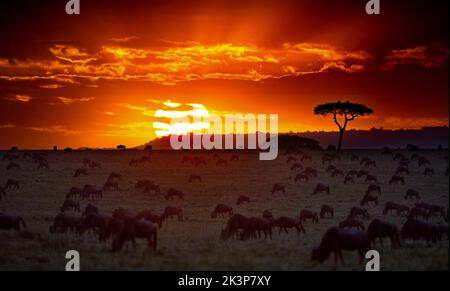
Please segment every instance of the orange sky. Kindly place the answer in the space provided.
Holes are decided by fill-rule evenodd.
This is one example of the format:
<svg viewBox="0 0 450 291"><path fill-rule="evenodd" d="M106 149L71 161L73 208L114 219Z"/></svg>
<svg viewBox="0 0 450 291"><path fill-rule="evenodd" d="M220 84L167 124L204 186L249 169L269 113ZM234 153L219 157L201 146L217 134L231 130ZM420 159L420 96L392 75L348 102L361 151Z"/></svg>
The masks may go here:
<svg viewBox="0 0 450 291"><path fill-rule="evenodd" d="M78 17L64 14L64 1L41 1L32 4L6 0L1 3L0 38L0 147L48 148L54 145L77 147L113 147L118 144L139 145L155 138L154 111L164 108L163 102L170 100L184 104L194 103L203 104L210 113L278 113L280 131L335 130L334 123L328 118L312 115L313 106L321 102L348 100L366 104L374 109L375 115L352 122L350 128L367 129L375 126L393 129L448 125L448 1L437 1L431 6L418 1L399 1L383 5L382 16L365 15L361 1L243 1L235 4L228 1L136 1L130 4L119 1L82 1L82 13Z"/></svg>

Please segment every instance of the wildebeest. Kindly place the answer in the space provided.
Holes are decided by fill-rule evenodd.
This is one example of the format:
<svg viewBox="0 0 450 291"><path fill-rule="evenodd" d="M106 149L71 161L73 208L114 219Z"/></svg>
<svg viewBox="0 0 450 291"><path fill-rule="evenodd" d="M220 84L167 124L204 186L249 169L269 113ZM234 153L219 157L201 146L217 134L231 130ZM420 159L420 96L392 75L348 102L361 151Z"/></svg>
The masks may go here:
<svg viewBox="0 0 450 291"><path fill-rule="evenodd" d="M198 181L196 182L202 182L202 180L201 176L193 174L192 173L189 177L188 182L189 180L189 184L190 183Z"/></svg>
<svg viewBox="0 0 450 291"><path fill-rule="evenodd" d="M399 236L398 229L396 225L388 222L382 221L378 219L374 219L369 225L367 229L367 233L372 244L376 242L374 241L378 238L382 247L383 243L382 239L386 237L390 237L392 248L401 247Z"/></svg>
<svg viewBox="0 0 450 291"><path fill-rule="evenodd" d="M339 228L355 228L359 230L365 230L364 223L360 220L354 218L350 218L350 217L339 223Z"/></svg>
<svg viewBox="0 0 450 291"><path fill-rule="evenodd" d="M161 192L160 186L153 183L153 182L149 182L151 183L148 183L144 186L143 193L147 193L154 192L158 194L162 193Z"/></svg>
<svg viewBox="0 0 450 291"><path fill-rule="evenodd" d="M267 236L271 237L271 227L269 221L263 218L253 217L246 217L239 214L235 214L231 217L230 217L225 228L221 232L221 239L226 240L231 237L238 237L243 240L246 240L250 238L256 238L257 233L259 238L261 236L261 232L263 232L266 238Z"/></svg>
<svg viewBox="0 0 450 291"><path fill-rule="evenodd" d="M53 224L49 229L50 233L65 233L68 231L74 232L77 230L77 226L81 224L83 220L83 217L79 215L76 215L64 213L59 213L54 219Z"/></svg>
<svg viewBox="0 0 450 291"><path fill-rule="evenodd" d="M403 239L409 239L418 240L422 239L428 241L426 242L431 242L435 243L437 241L438 237L437 233L437 229L434 224L410 218L406 221L401 230L400 233Z"/></svg>
<svg viewBox="0 0 450 291"><path fill-rule="evenodd" d="M92 214L98 214L99 212L99 211L98 207L95 206L89 203L89 204L86 205L84 210L82 214L84 216L86 216Z"/></svg>
<svg viewBox="0 0 450 291"><path fill-rule="evenodd" d="M420 202L415 204L416 207L420 207L428 210L430 216L437 214L442 217L445 217L446 213L444 206L429 204L424 202Z"/></svg>
<svg viewBox="0 0 450 291"><path fill-rule="evenodd" d="M78 177L82 175L83 175L87 176L88 174L87 170L86 169L78 168L75 172L73 177Z"/></svg>
<svg viewBox="0 0 450 291"><path fill-rule="evenodd" d="M106 181L102 188L103 191L119 191L119 186L117 182L110 181Z"/></svg>
<svg viewBox="0 0 450 291"><path fill-rule="evenodd" d="M12 188L18 189L20 188L20 184L19 181L12 179L8 179L5 185L4 189L7 190L11 189Z"/></svg>
<svg viewBox="0 0 450 291"><path fill-rule="evenodd" d="M376 176L371 175L367 175L365 181L366 183L370 182L371 183L378 183L378 180Z"/></svg>
<svg viewBox="0 0 450 291"><path fill-rule="evenodd" d="M412 189L408 189L404 197L405 200L407 200L411 198L415 198L415 199L419 200L421 199L420 195L418 191Z"/></svg>
<svg viewBox="0 0 450 291"><path fill-rule="evenodd" d="M83 234L86 232L90 231L94 233L99 235L99 240L102 233L103 233L112 217L107 215L96 213L92 213L87 215L86 215L81 222L77 225L76 229L78 234Z"/></svg>
<svg viewBox="0 0 450 291"><path fill-rule="evenodd" d="M287 234L288 232L288 228L295 228L297 231L297 233L306 233L306 232L301 221L300 220L296 220L292 218L284 216L282 216L277 218L272 221L272 226L277 227L279 228L279 232L280 234L283 229Z"/></svg>
<svg viewBox="0 0 450 291"><path fill-rule="evenodd" d="M408 206L398 204L391 201L390 201L385 204L385 206L383 212L384 215L393 210L398 214L396 215L400 215L406 212L406 214L408 214L410 209L409 208Z"/></svg>
<svg viewBox="0 0 450 291"><path fill-rule="evenodd" d="M431 176L435 175L435 170L431 168L426 168L424 171L424 175L427 176Z"/></svg>
<svg viewBox="0 0 450 291"><path fill-rule="evenodd" d="M424 165L431 165L430 161L427 159L423 157L420 157L418 160L418 166L420 167Z"/></svg>
<svg viewBox="0 0 450 291"><path fill-rule="evenodd" d="M301 209L299 216L299 220L303 223L308 219L312 219L310 220L314 223L318 223L318 214L315 212L308 209L304 209L302 211Z"/></svg>
<svg viewBox="0 0 450 291"><path fill-rule="evenodd" d="M308 176L304 174L297 174L294 180L295 182L300 181L308 182L307 181L309 180L309 176Z"/></svg>
<svg viewBox="0 0 450 291"><path fill-rule="evenodd" d="M304 171L303 172L304 174L309 176L310 177L317 177L318 175L318 173L316 169L310 167L306 167Z"/></svg>
<svg viewBox="0 0 450 291"><path fill-rule="evenodd" d="M405 181L403 177L397 175L393 175L389 181L389 185L396 183L399 183L403 185L405 184Z"/></svg>
<svg viewBox="0 0 450 291"><path fill-rule="evenodd" d="M72 187L66 195L66 199L71 199L77 197L77 196L80 197L82 196L83 190L82 188Z"/></svg>
<svg viewBox="0 0 450 291"><path fill-rule="evenodd" d="M361 264L367 251L370 247L370 242L367 234L361 231L350 230L333 227L328 229L324 235L318 248L315 248L312 253L312 260L322 263L327 259L332 251L335 255L335 262L337 263L338 258L340 258L343 265L345 264L343 259L342 250L353 251L358 251L360 259L359 261Z"/></svg>
<svg viewBox="0 0 450 291"><path fill-rule="evenodd" d="M348 184L351 183L353 184L355 182L353 177L351 176L346 176L344 179L344 184Z"/></svg>
<svg viewBox="0 0 450 291"><path fill-rule="evenodd" d="M248 196L240 195L237 200L236 204L239 205L245 202L250 203L250 198Z"/></svg>
<svg viewBox="0 0 450 291"><path fill-rule="evenodd" d="M398 167L395 173L396 175L405 174L410 174L410 172L408 168L403 166L399 166L401 167Z"/></svg>
<svg viewBox="0 0 450 291"><path fill-rule="evenodd" d="M330 187L321 183L318 183L315 188L313 192L313 195L315 195L319 193L324 192L328 194L330 194Z"/></svg>
<svg viewBox="0 0 450 291"><path fill-rule="evenodd" d="M120 180L122 180L123 176L120 174L113 172L111 172L107 179L107 181Z"/></svg>
<svg viewBox="0 0 450 291"><path fill-rule="evenodd" d="M274 194L279 191L283 193L284 195L286 192L285 187L281 184L277 183L275 184L274 184L272 188L271 193Z"/></svg>
<svg viewBox="0 0 450 291"><path fill-rule="evenodd" d="M344 174L342 170L336 169L331 173L331 177L343 176Z"/></svg>
<svg viewBox="0 0 450 291"><path fill-rule="evenodd" d="M429 211L425 208L414 206L410 211L408 215L408 218L412 219L416 219L416 220L420 217L421 217L427 221L430 216L430 215Z"/></svg>
<svg viewBox="0 0 450 291"><path fill-rule="evenodd" d="M362 170L358 171L357 175L356 175L358 179L362 177L370 175L369 174L369 172L365 170Z"/></svg>
<svg viewBox="0 0 450 291"><path fill-rule="evenodd" d="M160 229L161 227L164 219L163 215L157 215L152 212L153 211L148 210L144 210L140 212L136 215L137 220L138 219L143 219L151 222L157 224Z"/></svg>
<svg viewBox="0 0 450 291"><path fill-rule="evenodd" d="M369 205L370 202L373 202L375 205L376 207L378 204L378 197L377 195L373 195L373 193L366 193L360 203L361 206L368 205Z"/></svg>
<svg viewBox="0 0 450 291"><path fill-rule="evenodd" d="M320 217L322 219L327 217L329 218L333 218L334 216L334 210L331 206L327 205L323 205L321 206Z"/></svg>
<svg viewBox="0 0 450 291"><path fill-rule="evenodd" d="M162 216L164 220L173 217L178 217L176 218L180 221L183 221L183 212L181 208L179 208L171 206L167 206L164 211L162 215Z"/></svg>
<svg viewBox="0 0 450 291"><path fill-rule="evenodd" d="M269 220L270 221L274 220L274 217L272 213L268 210L264 210L262 214L262 217Z"/></svg>
<svg viewBox="0 0 450 291"><path fill-rule="evenodd" d="M60 211L63 212L64 212L71 209L75 211L80 212L80 204L78 202L71 200L65 200L60 208Z"/></svg>
<svg viewBox="0 0 450 291"><path fill-rule="evenodd" d="M381 195L381 187L378 185L371 184L370 186L369 184L367 191L366 189L366 194L369 194L374 192L378 194L379 195Z"/></svg>
<svg viewBox="0 0 450 291"><path fill-rule="evenodd" d="M115 234L112 244L112 248L113 252L119 251L122 249L124 242L131 241L134 248L136 245L135 241L137 237L138 238L146 239L148 243L149 248L156 250L157 246L157 227L152 223L146 220L142 220L130 219L125 222L122 228L119 232Z"/></svg>
<svg viewBox="0 0 450 291"><path fill-rule="evenodd" d="M303 166L302 165L298 163L294 163L291 167L290 169L293 171L294 170L298 170L296 169L301 170L303 169Z"/></svg>
<svg viewBox="0 0 450 291"><path fill-rule="evenodd" d="M26 228L26 226L25 222L22 217L18 216L13 216L0 213L0 229L3 230L8 230L12 229L19 230L21 225L25 228Z"/></svg>
<svg viewBox="0 0 450 291"><path fill-rule="evenodd" d="M222 204L218 204L214 209L211 214L211 218L215 218L219 215L223 217L225 213L226 214L233 215L233 211L232 207Z"/></svg>
<svg viewBox="0 0 450 291"><path fill-rule="evenodd" d="M91 161L91 164L90 162L89 167L92 169L97 169L95 168L100 169L102 168L102 167L100 162Z"/></svg>
<svg viewBox="0 0 450 291"><path fill-rule="evenodd" d="M181 191L173 188L169 188L165 196L164 196L166 200L170 200L174 198L174 197L178 197L180 199L184 199L184 193Z"/></svg>
<svg viewBox="0 0 450 291"><path fill-rule="evenodd" d="M365 219L371 218L370 217L370 216L367 209L365 209L357 207L352 207L350 211L349 218L361 217Z"/></svg>

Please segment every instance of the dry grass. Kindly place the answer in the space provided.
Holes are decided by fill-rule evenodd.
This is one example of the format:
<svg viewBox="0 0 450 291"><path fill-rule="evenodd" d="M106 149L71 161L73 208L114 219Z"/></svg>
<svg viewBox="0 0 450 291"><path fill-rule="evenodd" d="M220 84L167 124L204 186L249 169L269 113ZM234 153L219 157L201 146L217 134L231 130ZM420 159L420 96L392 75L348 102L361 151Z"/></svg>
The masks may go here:
<svg viewBox="0 0 450 291"><path fill-rule="evenodd" d="M351 185L343 185L343 178L329 178L320 162L321 152L311 152L314 161L303 163L319 169L319 178L306 183L294 182L295 173L291 171L286 163L287 156L281 155L274 161L259 161L256 153L239 152L240 160L224 166L216 166L211 152L195 153L156 151L152 154L153 163L130 168L127 163L131 158L143 156L144 152L132 151L118 152L76 152L67 155L49 152L50 171L36 169L36 165L30 160L20 159L22 170L5 172L6 162L0 162L0 185L10 178L21 180L21 190L9 190L0 203L0 212L19 215L25 219L28 229L20 231L0 231L0 270L63 270L65 265L65 252L70 249L77 249L81 255L81 269L86 270L336 270L362 270L363 266L357 264L357 254L345 252L346 266L335 266L332 256L325 264L317 265L310 261L311 250L317 245L326 229L333 226L346 217L351 207L358 204L368 185L361 182ZM48 229L70 187L91 184L101 187L111 171L124 174L124 179L120 184L121 192L106 192L102 201L94 203L104 212L112 212L117 206L135 210L150 209L160 213L168 204L182 207L186 218L183 222L173 220L165 223L159 233L158 251L152 253L141 240L136 248L112 254L110 242L101 244L93 235L78 236L73 234L50 235ZM334 205L336 213L334 220L320 220L318 224L306 223L307 236L294 233L278 235L277 230L272 240L234 241L221 241L218 236L227 219L211 219L210 214L217 202L233 206L235 213L258 216L267 208L277 216L283 215L297 217L301 209L308 208L319 211L321 204ZM372 217L381 217L401 226L406 219L390 215L384 217L381 213L386 200L412 204L403 200L403 195L408 188L416 189L422 194L424 201L448 206L449 180L443 174L447 166L444 158L449 152L421 152L420 154L430 159L436 171L435 177L425 177L415 163L411 166L412 172L407 178L406 186L386 184L396 167L390 156L382 156L379 151L358 151L359 156L368 156L377 161L378 167L370 171L380 179L383 191L379 207L368 207ZM431 246L418 242L405 242L402 249L392 250L386 240L385 248L375 245L381 255L381 269L386 270L448 270L448 239ZM170 187L180 188L187 194L185 200L166 201L161 195L145 195L134 189L134 184L139 179L150 179L160 184L164 193ZM82 166L81 160L86 157L102 163L103 170L91 170L88 177L72 178L76 169ZM179 163L183 155L200 155L206 158L209 165L196 167ZM342 161L335 164L344 170L360 169L359 163L350 161L351 152L346 152ZM318 181L331 185L331 195L321 194L314 196L310 194ZM273 183L283 183L288 193L271 195L270 190ZM240 194L247 195L253 199L251 203L238 206L234 204ZM188 183L189 174L198 174L202 176L202 183ZM229 159L230 153L219 152L220 156Z"/></svg>

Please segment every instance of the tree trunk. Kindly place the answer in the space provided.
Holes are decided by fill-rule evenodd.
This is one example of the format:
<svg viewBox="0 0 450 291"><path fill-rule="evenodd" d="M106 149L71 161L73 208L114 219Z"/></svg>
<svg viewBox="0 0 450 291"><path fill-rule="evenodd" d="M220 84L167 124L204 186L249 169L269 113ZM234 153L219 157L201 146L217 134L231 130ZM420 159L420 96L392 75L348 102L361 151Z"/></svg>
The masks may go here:
<svg viewBox="0 0 450 291"><path fill-rule="evenodd" d="M343 137L345 129L341 129L339 133L339 140L337 150L339 153L342 149L342 147Z"/></svg>

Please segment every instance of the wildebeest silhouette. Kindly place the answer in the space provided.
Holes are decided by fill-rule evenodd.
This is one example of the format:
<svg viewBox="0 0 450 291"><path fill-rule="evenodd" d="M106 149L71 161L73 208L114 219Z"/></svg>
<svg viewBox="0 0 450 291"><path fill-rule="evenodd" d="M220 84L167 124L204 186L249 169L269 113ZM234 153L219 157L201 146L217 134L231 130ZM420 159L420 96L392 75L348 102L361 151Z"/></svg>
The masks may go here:
<svg viewBox="0 0 450 291"><path fill-rule="evenodd" d="M158 225L158 228L161 228L164 219L163 215L157 215L153 213L149 210L144 210L140 212L136 215L137 220L138 219L143 219L149 221Z"/></svg>
<svg viewBox="0 0 450 291"><path fill-rule="evenodd" d="M397 225L388 222L382 221L378 219L374 219L368 226L367 233L371 242L372 247L378 237L381 246L383 246L383 238L388 237L390 238L392 248L402 247L401 246Z"/></svg>
<svg viewBox="0 0 450 291"><path fill-rule="evenodd" d="M344 184L348 184L351 183L353 184L355 182L353 177L349 176L346 176L344 179Z"/></svg>
<svg viewBox="0 0 450 291"><path fill-rule="evenodd" d="M308 182L307 181L309 180L309 176L308 176L304 174L297 174L294 180L295 182L300 181Z"/></svg>
<svg viewBox="0 0 450 291"><path fill-rule="evenodd" d="M305 228L304 228L302 223L300 220L296 220L290 217L282 216L281 216L272 221L272 226L280 228L279 229L279 233L280 235L283 229L287 234L289 228L295 228L299 234L302 233L306 234Z"/></svg>
<svg viewBox="0 0 450 291"><path fill-rule="evenodd" d="M125 242L129 241L132 242L134 248L137 246L135 242L136 238L146 239L148 243L150 249L156 250L157 246L157 227L151 222L144 220L130 219L125 221L123 226L121 230L113 236L112 248L113 252L120 251L122 248Z"/></svg>
<svg viewBox="0 0 450 291"><path fill-rule="evenodd" d="M237 200L236 204L239 205L245 202L250 203L250 199L249 197L244 195L240 195Z"/></svg>
<svg viewBox="0 0 450 291"><path fill-rule="evenodd" d="M349 170L346 175L346 177L356 177L358 174L359 173L355 170Z"/></svg>
<svg viewBox="0 0 450 291"><path fill-rule="evenodd" d="M64 212L71 209L77 212L80 212L80 204L78 202L71 200L65 200L60 208L60 211L63 212Z"/></svg>
<svg viewBox="0 0 450 291"><path fill-rule="evenodd" d="M399 166L396 171L395 174L395 175L408 174L409 176L410 172L408 168L403 166Z"/></svg>
<svg viewBox="0 0 450 291"><path fill-rule="evenodd" d="M381 195L381 187L378 185L371 184L370 186L369 184L367 191L366 189L366 194L369 194L374 192L378 194L379 195Z"/></svg>
<svg viewBox="0 0 450 291"><path fill-rule="evenodd" d="M313 223L318 223L318 214L315 212L308 209L303 209L302 211L301 209L299 216L299 220L303 223L310 218Z"/></svg>
<svg viewBox="0 0 450 291"><path fill-rule="evenodd" d="M83 191L83 189L82 188L72 187L66 195L66 199L71 199L76 197L81 198Z"/></svg>
<svg viewBox="0 0 450 291"><path fill-rule="evenodd" d="M277 192L282 192L284 195L286 192L284 185L280 184L281 183L277 183L273 185L271 192L271 194L275 194Z"/></svg>
<svg viewBox="0 0 450 291"><path fill-rule="evenodd" d="M88 174L87 170L86 169L78 168L75 172L73 177L78 177L82 175L83 175L87 176Z"/></svg>
<svg viewBox="0 0 450 291"><path fill-rule="evenodd" d="M82 214L84 216L86 216L92 214L99 214L99 210L98 207L95 206L89 203L85 206L85 208Z"/></svg>
<svg viewBox="0 0 450 291"><path fill-rule="evenodd" d="M126 148L126 146L124 145L119 145L115 148L117 148L117 150L125 150Z"/></svg>
<svg viewBox="0 0 450 291"><path fill-rule="evenodd" d="M298 170L296 169L301 170L303 169L303 166L302 165L298 163L294 163L291 167L290 169L293 171L294 170Z"/></svg>
<svg viewBox="0 0 450 291"><path fill-rule="evenodd" d="M335 171L336 170L337 170L336 166L332 165L329 165L325 171L327 173L331 173Z"/></svg>
<svg viewBox="0 0 450 291"><path fill-rule="evenodd" d="M348 218L339 223L339 228L355 228L359 230L365 230L364 224L361 220L353 218Z"/></svg>
<svg viewBox="0 0 450 291"><path fill-rule="evenodd" d="M350 211L349 218L353 218L360 217L364 219L369 219L370 217L370 216L367 209L365 209L357 207L352 207Z"/></svg>
<svg viewBox="0 0 450 291"><path fill-rule="evenodd" d="M211 214L211 218L215 218L219 215L222 217L224 217L224 213L225 214L233 215L233 208L229 206L222 204L218 204L214 209Z"/></svg>
<svg viewBox="0 0 450 291"><path fill-rule="evenodd" d="M22 167L18 164L13 162L10 162L6 167L6 171L14 170L15 169L20 170L21 168Z"/></svg>
<svg viewBox="0 0 450 291"><path fill-rule="evenodd" d="M119 186L117 182L110 181L106 181L102 188L103 191L119 191Z"/></svg>
<svg viewBox="0 0 450 291"><path fill-rule="evenodd" d="M107 181L122 180L123 176L120 174L113 172L111 172L107 179Z"/></svg>
<svg viewBox="0 0 450 291"><path fill-rule="evenodd" d="M436 243L438 238L437 228L436 228L435 224L430 223L409 218L402 227L400 234L403 239L407 239L420 240L422 239L428 241L426 242L431 242Z"/></svg>
<svg viewBox="0 0 450 291"><path fill-rule="evenodd" d="M374 193L366 193L360 203L361 206L369 205L370 202L373 202L376 207L378 204L378 196L373 194Z"/></svg>
<svg viewBox="0 0 450 291"><path fill-rule="evenodd" d="M166 200L170 200L174 198L174 197L178 197L180 199L184 199L184 193L181 191L173 188L169 188L165 196L164 196Z"/></svg>
<svg viewBox="0 0 450 291"><path fill-rule="evenodd" d="M360 170L359 172L358 170L357 177L358 179L364 176L368 176L369 174L369 172L365 170Z"/></svg>
<svg viewBox="0 0 450 291"><path fill-rule="evenodd" d="M378 183L378 178L376 176L372 175L367 175L365 181L367 183Z"/></svg>
<svg viewBox="0 0 450 291"><path fill-rule="evenodd" d="M321 206L320 217L321 219L326 218L333 218L334 216L334 210L331 206L327 205L323 205Z"/></svg>
<svg viewBox="0 0 450 291"><path fill-rule="evenodd" d="M430 218L430 214L428 210L428 209L422 207L414 206L410 211L408 215L408 218L412 219L416 219L416 220L420 217L425 220L427 220Z"/></svg>
<svg viewBox="0 0 450 291"><path fill-rule="evenodd" d="M81 223L77 225L76 229L77 233L81 235L85 233L90 231L91 232L99 235L99 240L101 240L101 235L105 230L109 222L112 218L112 217L108 215L95 213L92 213L85 216L83 216L83 219Z"/></svg>
<svg viewBox="0 0 450 291"><path fill-rule="evenodd" d="M405 194L404 199L407 200L411 198L414 198L418 200L422 199L420 197L420 196L419 192L417 190L409 189L408 189Z"/></svg>
<svg viewBox="0 0 450 291"><path fill-rule="evenodd" d="M322 238L321 242L318 248L315 248L312 253L312 260L322 263L327 259L332 251L335 255L335 262L336 264L339 257L343 265L345 264L343 259L342 250L353 251L358 251L359 257L359 261L361 264L367 251L370 247L370 241L367 234L361 231L350 230L333 227L328 229Z"/></svg>
<svg viewBox="0 0 450 291"><path fill-rule="evenodd" d="M343 171L339 169L335 169L331 174L331 177L343 176L344 175Z"/></svg>
<svg viewBox="0 0 450 291"><path fill-rule="evenodd" d="M183 221L183 212L181 208L179 208L171 206L167 206L164 211L162 215L163 219L165 220L169 218L176 217L179 221Z"/></svg>
<svg viewBox="0 0 450 291"><path fill-rule="evenodd" d="M393 152L392 151L388 149L384 149L381 153L383 155L393 155Z"/></svg>
<svg viewBox="0 0 450 291"><path fill-rule="evenodd" d="M418 203L414 203L416 207L420 207L428 210L430 216L437 214L438 215L442 217L445 217L446 213L444 206L437 205L425 203L426 202L422 202Z"/></svg>
<svg viewBox="0 0 450 291"><path fill-rule="evenodd" d="M315 195L319 193L324 192L327 194L330 194L330 187L321 183L318 183L315 188L313 192L313 195Z"/></svg>
<svg viewBox="0 0 450 291"><path fill-rule="evenodd" d="M407 158L401 153L396 153L393 158L394 161L401 160Z"/></svg>
<svg viewBox="0 0 450 291"><path fill-rule="evenodd" d="M21 224L25 229L26 227L26 226L25 222L22 217L18 216L7 215L5 214L0 213L0 229L3 230L11 230L9 229L20 230L20 229Z"/></svg>
<svg viewBox="0 0 450 291"><path fill-rule="evenodd" d="M263 218L257 217L249 217L247 222L247 226L240 235L240 239L246 241L244 240L252 239L261 238L261 233L264 234L264 238L267 239L267 237L272 238L272 233L271 222Z"/></svg>
<svg viewBox="0 0 450 291"><path fill-rule="evenodd" d="M190 183L198 181L196 182L202 182L202 180L201 176L193 174L192 173L189 177L188 182L189 180L189 184Z"/></svg>
<svg viewBox="0 0 450 291"><path fill-rule="evenodd" d="M435 173L434 169L430 168L426 168L424 171L424 175L427 176L433 176Z"/></svg>
<svg viewBox="0 0 450 291"><path fill-rule="evenodd" d="M270 213L272 212L268 210L264 210L262 214L262 217L269 220L269 221L273 221L274 219L274 217L272 213Z"/></svg>
<svg viewBox="0 0 450 291"><path fill-rule="evenodd" d="M63 151L64 154L72 153L73 151L73 149L69 147L66 147Z"/></svg>
<svg viewBox="0 0 450 291"><path fill-rule="evenodd" d="M49 229L50 233L65 233L69 231L74 232L77 230L78 225L79 225L83 222L83 218L81 215L77 215L64 213L59 213L54 219L53 223L50 227Z"/></svg>
<svg viewBox="0 0 450 291"><path fill-rule="evenodd" d="M385 205L383 212L384 215L390 212L395 211L398 216L399 214L399 216L405 213L407 215L408 215L410 210L408 206L398 204L394 202L390 201L388 201Z"/></svg>
<svg viewBox="0 0 450 291"><path fill-rule="evenodd" d="M155 184L152 182L147 184L146 184L143 190L143 193L148 193L153 192L157 194L160 194L161 192L160 186Z"/></svg>
<svg viewBox="0 0 450 291"><path fill-rule="evenodd" d="M397 175L393 175L395 176L392 176L388 183L389 183L389 185L397 183L399 183L403 185L405 184L405 181L403 177Z"/></svg>
<svg viewBox="0 0 450 291"><path fill-rule="evenodd" d="M425 165L429 165L427 166L431 165L431 162L427 159L423 157L419 157L418 162L418 166L421 167Z"/></svg>
<svg viewBox="0 0 450 291"><path fill-rule="evenodd" d="M317 177L318 173L316 169L310 167L306 167L303 173L309 176L310 177Z"/></svg>
<svg viewBox="0 0 450 291"><path fill-rule="evenodd" d="M20 187L20 182L16 180L12 179L8 179L5 185L4 189L7 190L14 188L15 189L19 189Z"/></svg>

